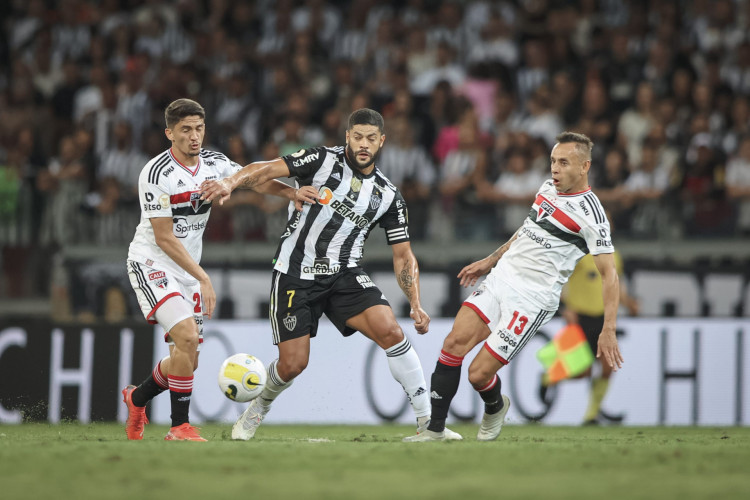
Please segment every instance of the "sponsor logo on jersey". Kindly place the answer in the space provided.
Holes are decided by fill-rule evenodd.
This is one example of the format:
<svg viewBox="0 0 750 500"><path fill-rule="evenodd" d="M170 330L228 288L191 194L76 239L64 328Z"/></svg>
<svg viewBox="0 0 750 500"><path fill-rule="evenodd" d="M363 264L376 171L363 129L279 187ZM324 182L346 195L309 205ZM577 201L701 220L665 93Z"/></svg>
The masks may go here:
<svg viewBox="0 0 750 500"><path fill-rule="evenodd" d="M586 206L584 201L582 199L579 203L580 208L581 208L586 216L588 216L590 213Z"/></svg>
<svg viewBox="0 0 750 500"><path fill-rule="evenodd" d="M190 231L200 231L204 230L206 225L206 221L204 220L198 221L200 222L189 223L186 217L173 217L173 231L174 235L178 238L185 238Z"/></svg>
<svg viewBox="0 0 750 500"><path fill-rule="evenodd" d="M208 166L212 167L216 165L216 161L214 160L206 160L205 163Z"/></svg>
<svg viewBox="0 0 750 500"><path fill-rule="evenodd" d="M550 203L545 200L540 203L537 215L539 221L547 217L552 215L557 209Z"/></svg>
<svg viewBox="0 0 750 500"><path fill-rule="evenodd" d="M331 265L329 258L323 257L314 259L314 262L312 266L303 266L302 269L303 273L321 275L330 275L339 272L340 268L340 264Z"/></svg>
<svg viewBox="0 0 750 500"><path fill-rule="evenodd" d="M146 201L143 205L143 211L149 211L158 210L162 207L157 203L153 203L155 197L153 193L149 192L145 192L144 197Z"/></svg>
<svg viewBox="0 0 750 500"><path fill-rule="evenodd" d="M310 153L310 154L306 156L293 161L292 164L295 167L299 167L317 160L320 157L320 152ZM293 157L296 153L292 155ZM301 151L304 153L304 150Z"/></svg>
<svg viewBox="0 0 750 500"><path fill-rule="evenodd" d="M177 187L184 187L185 185L184 183L180 178L177 183Z"/></svg>
<svg viewBox="0 0 750 500"><path fill-rule="evenodd" d="M344 218L349 220L353 223L360 228L365 228L370 224L370 220L366 217L356 214L352 209L341 202L337 200L333 200L331 204L331 208L337 213L343 216Z"/></svg>
<svg viewBox="0 0 750 500"><path fill-rule="evenodd" d="M329 204L333 197L333 193L330 188L326 187L322 187L319 191L319 198L318 203L325 205Z"/></svg>
<svg viewBox="0 0 750 500"><path fill-rule="evenodd" d="M340 172L335 172L331 175L331 179L332 178L340 181L342 179L340 174L338 173Z"/></svg>
<svg viewBox="0 0 750 500"><path fill-rule="evenodd" d="M362 180L356 177L352 177L350 184L351 190L354 192L358 192L361 190L362 184Z"/></svg>
<svg viewBox="0 0 750 500"><path fill-rule="evenodd" d="M155 263L154 262L152 259L147 259L146 261L146 265L151 266Z"/></svg>
<svg viewBox="0 0 750 500"><path fill-rule="evenodd" d="M536 234L536 233L524 226L522 229L522 233L530 239L546 249L551 249L552 247L551 243L545 238Z"/></svg>
<svg viewBox="0 0 750 500"><path fill-rule="evenodd" d="M506 342L512 347L516 347L517 345L517 341L510 337L506 331L504 330L500 330L499 333L500 338Z"/></svg>
<svg viewBox="0 0 750 500"><path fill-rule="evenodd" d="M170 197L165 193L160 196L159 201L161 208L166 209L170 207Z"/></svg>
<svg viewBox="0 0 750 500"><path fill-rule="evenodd" d="M284 325L288 331L293 331L296 325L297 321L296 314L295 316L287 315L282 321Z"/></svg>
<svg viewBox="0 0 750 500"><path fill-rule="evenodd" d="M149 280L154 280L159 279L165 277L165 272L163 271L156 271L148 274Z"/></svg>
<svg viewBox="0 0 750 500"><path fill-rule="evenodd" d="M161 271L157 271L148 274L149 281L153 282L152 284L158 287L163 289L167 285L168 281L166 277L165 272Z"/></svg>
<svg viewBox="0 0 750 500"><path fill-rule="evenodd" d="M356 277L357 282L359 283L362 288L367 288L374 287L376 283L372 282L372 281L370 277L366 275L360 275Z"/></svg>
<svg viewBox="0 0 750 500"><path fill-rule="evenodd" d="M214 180L218 178L218 176L216 175L205 176L205 180ZM211 164L210 166L212 166Z"/></svg>
<svg viewBox="0 0 750 500"><path fill-rule="evenodd" d="M597 239L596 243L597 247L603 247L607 248L613 246L607 230L607 229L603 228L599 228L599 233L602 239Z"/></svg>
<svg viewBox="0 0 750 500"><path fill-rule="evenodd" d="M300 157L304 155L306 151L305 149L300 149L300 150L296 152L291 154L291 156L296 158Z"/></svg>
<svg viewBox="0 0 750 500"><path fill-rule="evenodd" d="M162 172L162 174L164 177L168 177L174 170L174 166L170 165L169 167Z"/></svg>
<svg viewBox="0 0 750 500"><path fill-rule="evenodd" d="M404 208L398 208L397 211L397 219L399 224L405 224L409 221L407 221L407 216Z"/></svg>

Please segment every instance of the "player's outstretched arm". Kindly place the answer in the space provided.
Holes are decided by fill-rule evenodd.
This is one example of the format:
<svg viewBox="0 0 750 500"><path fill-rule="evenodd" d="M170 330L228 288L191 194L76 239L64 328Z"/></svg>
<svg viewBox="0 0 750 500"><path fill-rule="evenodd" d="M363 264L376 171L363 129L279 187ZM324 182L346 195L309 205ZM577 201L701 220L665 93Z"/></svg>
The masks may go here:
<svg viewBox="0 0 750 500"><path fill-rule="evenodd" d="M410 315L414 322L414 326L417 333L422 334L427 333L429 328L430 318L428 314L422 309L420 301L419 269L417 260L411 249L409 241L392 245L394 269L397 281L403 292L409 301L411 310Z"/></svg>
<svg viewBox="0 0 750 500"><path fill-rule="evenodd" d="M621 367L624 360L620 352L616 336L616 319L619 302L619 279L615 265L613 254L600 254L593 256L595 264L601 276L602 282L602 293L604 305L604 325L598 341L597 358L603 358L615 372Z"/></svg>
<svg viewBox="0 0 750 500"><path fill-rule="evenodd" d="M159 217L149 219L152 225L156 244L179 266L199 281L200 285L203 305L203 313L210 318L213 312L216 301L216 295L208 275L198 263L194 261L181 242L174 236L173 229L173 222L171 217Z"/></svg>
<svg viewBox="0 0 750 500"><path fill-rule="evenodd" d="M231 176L220 180L216 180L204 181L201 185L201 189L202 193L201 200L207 200L211 202L218 200L220 206L229 199L233 190L239 188L251 189L261 192L257 187L262 185L273 179L290 175L289 168L281 158L270 161L258 162L250 163ZM287 194L282 196L292 199L295 199ZM277 187L279 191L285 188Z"/></svg>
<svg viewBox="0 0 750 500"><path fill-rule="evenodd" d="M490 272L490 271L497 263L505 252L509 249L511 244L517 238L518 230L509 240L487 257L466 266L459 272L457 276L460 280L460 285L464 287L474 286L479 278Z"/></svg>

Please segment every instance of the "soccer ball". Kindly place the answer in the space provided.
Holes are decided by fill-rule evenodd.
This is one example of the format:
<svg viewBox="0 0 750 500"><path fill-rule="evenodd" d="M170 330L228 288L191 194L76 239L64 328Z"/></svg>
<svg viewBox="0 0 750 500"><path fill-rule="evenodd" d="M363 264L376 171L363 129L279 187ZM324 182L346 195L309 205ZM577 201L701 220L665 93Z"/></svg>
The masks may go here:
<svg viewBox="0 0 750 500"><path fill-rule="evenodd" d="M247 402L259 396L265 386L267 378L267 374L266 369L261 360L251 355L243 353L239 353L231 356L224 361L219 369L218 382L219 386L225 396L234 401L239 402Z"/></svg>

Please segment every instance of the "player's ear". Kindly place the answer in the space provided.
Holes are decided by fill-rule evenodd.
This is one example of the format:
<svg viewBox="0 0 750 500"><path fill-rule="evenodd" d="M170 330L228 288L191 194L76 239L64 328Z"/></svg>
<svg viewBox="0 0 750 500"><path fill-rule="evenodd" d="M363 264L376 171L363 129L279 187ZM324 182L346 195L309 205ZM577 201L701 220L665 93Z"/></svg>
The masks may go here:
<svg viewBox="0 0 750 500"><path fill-rule="evenodd" d="M165 130L165 134L169 141L174 141L172 132L170 128L166 128Z"/></svg>

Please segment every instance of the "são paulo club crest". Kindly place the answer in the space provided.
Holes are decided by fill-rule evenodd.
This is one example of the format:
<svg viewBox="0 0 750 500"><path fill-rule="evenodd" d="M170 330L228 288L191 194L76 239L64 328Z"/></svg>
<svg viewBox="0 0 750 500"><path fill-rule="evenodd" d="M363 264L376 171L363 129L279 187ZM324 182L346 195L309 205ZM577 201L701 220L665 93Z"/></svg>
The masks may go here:
<svg viewBox="0 0 750 500"><path fill-rule="evenodd" d="M203 204L206 203L206 200L200 200L202 193L200 192L190 192L190 203L195 213L197 213Z"/></svg>

